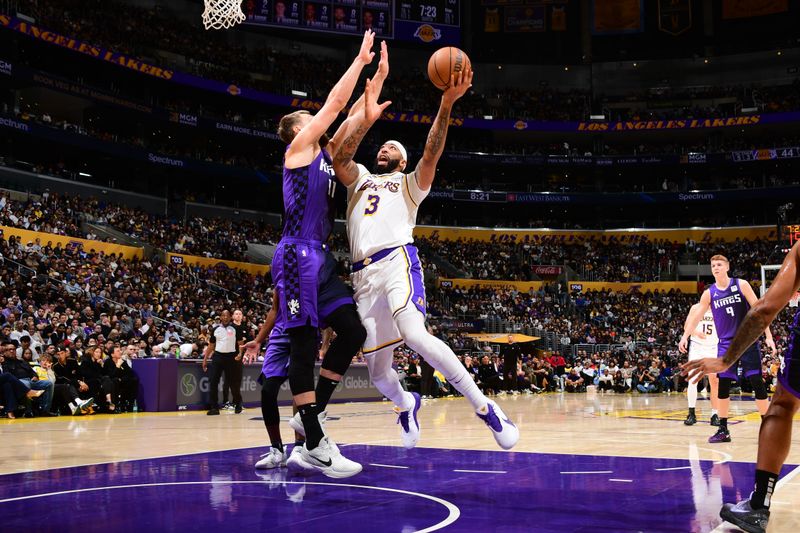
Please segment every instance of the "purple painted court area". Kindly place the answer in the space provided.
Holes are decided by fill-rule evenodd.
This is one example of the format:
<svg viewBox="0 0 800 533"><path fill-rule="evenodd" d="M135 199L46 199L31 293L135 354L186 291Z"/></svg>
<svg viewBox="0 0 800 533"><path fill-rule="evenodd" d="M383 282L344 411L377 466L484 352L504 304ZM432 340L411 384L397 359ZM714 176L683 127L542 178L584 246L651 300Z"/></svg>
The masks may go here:
<svg viewBox="0 0 800 533"><path fill-rule="evenodd" d="M319 476L287 476L285 469L258 472L251 467L266 449L236 450L0 476L0 521L3 531L81 531L147 532L166 531L405 532L425 530L459 515L444 531L551 531L568 532L621 531L709 531L721 523L717 514L723 501L734 501L750 492L753 482L753 464L619 457L490 452L419 448L409 451L393 447L355 445L342 447L347 456L364 464L364 473L346 480L332 480Z"/></svg>

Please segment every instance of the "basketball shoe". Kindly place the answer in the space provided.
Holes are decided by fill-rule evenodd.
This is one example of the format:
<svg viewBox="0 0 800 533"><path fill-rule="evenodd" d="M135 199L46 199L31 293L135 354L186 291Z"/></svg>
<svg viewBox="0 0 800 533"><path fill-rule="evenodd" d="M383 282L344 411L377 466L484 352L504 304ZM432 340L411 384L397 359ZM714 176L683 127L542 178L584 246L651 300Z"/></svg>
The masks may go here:
<svg viewBox="0 0 800 533"><path fill-rule="evenodd" d="M496 441L500 447L506 450L511 449L517 442L519 438L519 430L494 401L489 400L486 406L481 408L476 411L477 416L489 427Z"/></svg>
<svg viewBox="0 0 800 533"><path fill-rule="evenodd" d="M309 451L305 444L300 452L303 460L307 463L315 470L320 472L328 477L337 479L350 477L359 473L362 471L362 465L344 457L328 436L324 436L317 447Z"/></svg>
<svg viewBox="0 0 800 533"><path fill-rule="evenodd" d="M401 438L404 448L410 449L416 446L420 436L420 428L417 413L421 405L421 399L418 393L410 393L413 397L414 402L413 407L406 409L396 406L392 409L398 414L397 424L401 425Z"/></svg>
<svg viewBox="0 0 800 533"><path fill-rule="evenodd" d="M295 445L286 462L287 468L297 474L303 474L312 473L316 470L303 459L301 452L304 446L300 445Z"/></svg>
<svg viewBox="0 0 800 533"><path fill-rule="evenodd" d="M726 429L720 428L715 434L708 439L708 443L722 443L731 442L731 437L729 431Z"/></svg>
<svg viewBox="0 0 800 533"><path fill-rule="evenodd" d="M255 468L260 469L272 469L286 466L288 456L285 450L282 452L275 448L271 448L267 453L261 455L260 460L255 464Z"/></svg>
<svg viewBox="0 0 800 533"><path fill-rule="evenodd" d="M304 437L306 436L305 431L299 412L290 419L288 423L291 428L296 432ZM325 424L327 417L327 411L323 411L318 414L319 422L324 434L325 430Z"/></svg>
<svg viewBox="0 0 800 533"><path fill-rule="evenodd" d="M710 419L710 425L713 426L718 427L720 424L720 419L718 415L717 414L713 414Z"/></svg>
<svg viewBox="0 0 800 533"><path fill-rule="evenodd" d="M767 508L759 509L753 509L750 504L750 498L734 505L729 503L724 504L719 516L724 520L736 526L749 533L765 533L767 528L770 512Z"/></svg>
<svg viewBox="0 0 800 533"><path fill-rule="evenodd" d="M693 425L697 423L696 413L692 410L691 410L684 421L684 424L688 426Z"/></svg>

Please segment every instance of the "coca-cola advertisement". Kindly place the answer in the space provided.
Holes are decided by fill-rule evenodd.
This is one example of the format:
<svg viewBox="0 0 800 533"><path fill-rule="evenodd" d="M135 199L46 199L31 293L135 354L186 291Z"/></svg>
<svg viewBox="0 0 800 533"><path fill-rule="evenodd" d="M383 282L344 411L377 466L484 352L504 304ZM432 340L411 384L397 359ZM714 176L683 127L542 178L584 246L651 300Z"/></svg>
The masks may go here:
<svg viewBox="0 0 800 533"><path fill-rule="evenodd" d="M547 265L538 265L533 267L533 273L539 276L556 276L561 274L563 270L561 266Z"/></svg>

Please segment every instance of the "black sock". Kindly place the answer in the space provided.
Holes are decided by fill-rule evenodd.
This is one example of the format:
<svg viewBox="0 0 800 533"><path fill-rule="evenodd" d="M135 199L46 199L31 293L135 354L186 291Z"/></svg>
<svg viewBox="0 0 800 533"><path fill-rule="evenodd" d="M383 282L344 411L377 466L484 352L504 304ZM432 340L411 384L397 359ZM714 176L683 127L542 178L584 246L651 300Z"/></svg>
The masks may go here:
<svg viewBox="0 0 800 533"><path fill-rule="evenodd" d="M727 424L728 418L720 418L720 430L723 430L727 432L728 430Z"/></svg>
<svg viewBox="0 0 800 533"><path fill-rule="evenodd" d="M282 453L284 452L284 448L282 443L281 441L273 442L275 441L271 442L271 447L278 450Z"/></svg>
<svg viewBox="0 0 800 533"><path fill-rule="evenodd" d="M694 416L695 414L695 408L689 408L689 414Z"/></svg>
<svg viewBox="0 0 800 533"><path fill-rule="evenodd" d="M317 383L315 392L317 404L319 411L320 412L325 410L330 399L333 393L340 382L332 380L324 376L320 376Z"/></svg>
<svg viewBox="0 0 800 533"><path fill-rule="evenodd" d="M768 508L769 510L771 497L779 476L770 472L760 470L756 470L755 477L755 486L754 491L751 497L751 507L754 509Z"/></svg>
<svg viewBox="0 0 800 533"><path fill-rule="evenodd" d="M306 435L306 441L305 445L308 450L312 450L318 446L324 435L317 416L319 411L316 403L301 405L298 408L305 431Z"/></svg>

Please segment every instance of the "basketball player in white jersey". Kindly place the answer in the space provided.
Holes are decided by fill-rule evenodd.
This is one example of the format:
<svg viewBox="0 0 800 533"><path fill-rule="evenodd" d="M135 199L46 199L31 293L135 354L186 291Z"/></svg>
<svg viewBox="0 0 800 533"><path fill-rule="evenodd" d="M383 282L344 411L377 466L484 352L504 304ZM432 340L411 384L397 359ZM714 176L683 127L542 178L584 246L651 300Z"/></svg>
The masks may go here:
<svg viewBox="0 0 800 533"><path fill-rule="evenodd" d="M429 333L425 326L426 305L422 271L416 248L412 244L418 206L428 194L433 181L437 163L443 151L452 105L471 88L472 71L460 72L443 94L437 116L429 133L422 158L412 172L405 174L408 158L404 145L396 141L387 141L378 149L374 174L352 159L365 133L389 103L377 104L378 92L367 79L364 120L343 143L333 162L336 177L348 187L347 225L353 264L353 280L358 310L367 333L364 350L372 381L381 393L394 402L404 447L411 448L417 444L420 432L417 414L421 404L419 394L403 391L396 372L392 367L394 348L403 343L422 356L470 401L477 414L491 430L496 441L504 450L513 447L519 438L519 431L496 404L484 395L447 345Z"/></svg>
<svg viewBox="0 0 800 533"><path fill-rule="evenodd" d="M703 316L699 324L690 338L688 360L694 360L717 356L717 349L718 339L712 313L708 310ZM694 425L697 421L695 410L698 395L697 380L690 380L687 389L688 404L689 412L685 421L684 425ZM715 426L719 424L719 418L717 410L717 394L718 380L716 375L708 375L711 388L710 400L712 407L712 413L710 423ZM695 303L691 309L687 320L699 305Z"/></svg>

